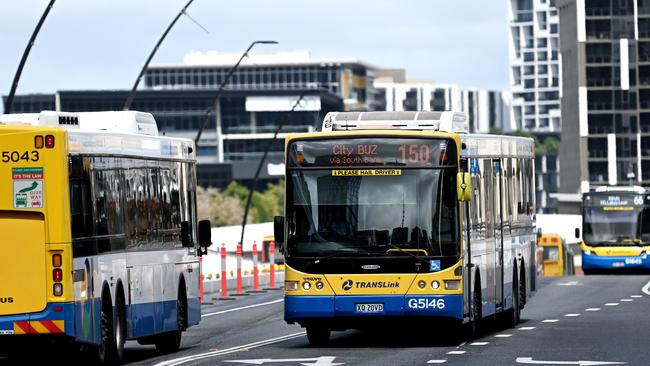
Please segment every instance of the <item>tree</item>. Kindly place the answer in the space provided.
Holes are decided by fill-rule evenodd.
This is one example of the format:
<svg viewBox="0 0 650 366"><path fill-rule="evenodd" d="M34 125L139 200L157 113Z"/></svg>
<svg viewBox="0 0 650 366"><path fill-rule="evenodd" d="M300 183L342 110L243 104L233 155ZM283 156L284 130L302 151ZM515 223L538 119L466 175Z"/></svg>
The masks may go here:
<svg viewBox="0 0 650 366"><path fill-rule="evenodd" d="M199 220L208 218L213 226L224 226L240 224L243 216L244 209L239 200L233 197L227 195L212 187L205 189L198 186L197 193L197 210Z"/></svg>

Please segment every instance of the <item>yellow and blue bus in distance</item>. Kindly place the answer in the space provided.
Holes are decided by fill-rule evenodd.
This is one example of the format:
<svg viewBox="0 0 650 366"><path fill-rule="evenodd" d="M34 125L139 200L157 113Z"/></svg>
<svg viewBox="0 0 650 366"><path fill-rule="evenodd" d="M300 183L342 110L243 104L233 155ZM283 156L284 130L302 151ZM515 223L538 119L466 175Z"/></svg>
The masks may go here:
<svg viewBox="0 0 650 366"><path fill-rule="evenodd" d="M154 119L149 113L129 112L52 113L0 115L0 231L2 235L0 253L5 262L0 268L0 351L37 340L71 340L95 349L101 363L119 363L123 355L125 340L131 339L155 346L165 352L178 350L182 331L200 321L199 278L199 257L209 244L209 222L197 222L195 190L196 185L194 143L190 140L159 137Z"/></svg>
<svg viewBox="0 0 650 366"><path fill-rule="evenodd" d="M375 326L385 321L412 319L444 319L466 324L472 330L480 318L499 314L515 325L534 283L534 170L532 140L525 138L466 134L465 114L450 112L346 112L327 114L320 132L289 135L286 139L286 187L285 216L275 218L275 237L285 255L285 321L306 327L310 344L319 345L327 342L331 331Z"/></svg>
<svg viewBox="0 0 650 366"><path fill-rule="evenodd" d="M625 270L650 270L650 195L643 187L600 187L595 190L583 194L582 207L582 268L585 274L602 271Z"/></svg>

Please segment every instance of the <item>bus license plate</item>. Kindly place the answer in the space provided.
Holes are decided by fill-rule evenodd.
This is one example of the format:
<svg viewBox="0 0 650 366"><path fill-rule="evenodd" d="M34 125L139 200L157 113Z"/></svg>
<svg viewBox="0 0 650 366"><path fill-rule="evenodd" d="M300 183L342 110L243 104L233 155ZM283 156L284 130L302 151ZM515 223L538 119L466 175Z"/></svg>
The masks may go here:
<svg viewBox="0 0 650 366"><path fill-rule="evenodd" d="M613 261L612 266L616 268L623 267L626 265L622 262L614 262Z"/></svg>
<svg viewBox="0 0 650 366"><path fill-rule="evenodd" d="M384 304L382 303L374 303L370 304L356 304L356 312L359 313L380 313L384 311Z"/></svg>

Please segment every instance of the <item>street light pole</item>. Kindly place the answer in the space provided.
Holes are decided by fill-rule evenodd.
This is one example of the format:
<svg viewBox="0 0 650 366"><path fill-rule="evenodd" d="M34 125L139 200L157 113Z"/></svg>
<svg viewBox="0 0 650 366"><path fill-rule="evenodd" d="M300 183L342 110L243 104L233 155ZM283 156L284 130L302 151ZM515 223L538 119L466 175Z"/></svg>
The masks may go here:
<svg viewBox="0 0 650 366"><path fill-rule="evenodd" d="M123 107L123 110L129 110L136 94L136 90L148 66L158 49L161 44L171 29L182 15L185 14L187 9L191 4L195 0L189 0L188 2L181 10L169 25L161 37L158 41L148 57L141 70L131 90Z"/></svg>
<svg viewBox="0 0 650 366"><path fill-rule="evenodd" d="M23 54L19 65L15 75L13 81L10 91L6 99L6 102L4 108L4 113L9 115L12 111L13 107L13 101L18 84L27 58L29 54L37 36L44 22L55 2L55 0L51 0L45 10L40 19L29 40L25 50Z"/></svg>
<svg viewBox="0 0 650 366"><path fill-rule="evenodd" d="M263 156L260 161L257 168L251 188L250 188L245 208L244 215L242 223L242 228L241 232L240 243L244 244L244 233L249 210L252 202L252 197L254 193L261 169L270 151L272 146L276 140L278 135L287 119L289 114L295 111L296 107L299 106L305 95L307 94L308 90L304 90L301 94L296 101L291 109L287 114L284 119L279 123L272 139L267 145L264 152Z"/></svg>
<svg viewBox="0 0 650 366"><path fill-rule="evenodd" d="M278 41L266 40L259 40L251 43L234 66L230 69L228 73L224 79L220 84L215 95L214 100L213 107L206 110L205 117L195 139L195 145L198 146L198 142L201 136L203 131L209 122L211 111L217 111L217 103L219 103L219 99L226 85L242 61L256 44L278 44Z"/></svg>

